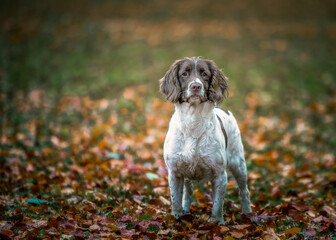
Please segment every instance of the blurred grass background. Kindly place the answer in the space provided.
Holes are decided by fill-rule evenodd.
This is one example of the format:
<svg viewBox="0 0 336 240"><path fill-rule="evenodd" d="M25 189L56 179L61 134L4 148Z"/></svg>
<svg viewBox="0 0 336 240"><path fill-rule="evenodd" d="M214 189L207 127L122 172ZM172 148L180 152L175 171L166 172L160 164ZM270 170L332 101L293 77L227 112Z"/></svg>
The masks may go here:
<svg viewBox="0 0 336 240"><path fill-rule="evenodd" d="M200 56L213 59L229 78L231 93L234 97L229 99L229 105L241 106L247 93L253 91L260 93L264 100L287 106L294 104L306 104L305 99L317 99L321 100L336 93L336 2L332 0L318 1L263 0L259 1L215 1L188 0L176 1L142 0L137 1L125 0L70 1L58 0L36 1L13 0L2 1L0 9L0 64L1 92L5 92L10 99L20 92L25 94L35 89L45 89L49 95L58 99L64 95L87 96L94 98L108 98L117 96L126 85L147 84L151 96L158 96L158 81L170 66L174 60L187 56Z"/></svg>

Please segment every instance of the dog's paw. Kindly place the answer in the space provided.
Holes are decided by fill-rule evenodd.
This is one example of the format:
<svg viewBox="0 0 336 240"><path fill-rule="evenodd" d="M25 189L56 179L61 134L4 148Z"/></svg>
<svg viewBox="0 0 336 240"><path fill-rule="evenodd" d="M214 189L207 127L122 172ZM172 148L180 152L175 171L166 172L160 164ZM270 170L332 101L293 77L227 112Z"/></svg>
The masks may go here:
<svg viewBox="0 0 336 240"><path fill-rule="evenodd" d="M190 214L190 209L183 209L183 214Z"/></svg>
<svg viewBox="0 0 336 240"><path fill-rule="evenodd" d="M218 220L218 225L225 225L225 221L224 220L220 220L219 222Z"/></svg>
<svg viewBox="0 0 336 240"><path fill-rule="evenodd" d="M177 219L181 217L182 215L183 217L183 211L172 211L171 214L172 215Z"/></svg>

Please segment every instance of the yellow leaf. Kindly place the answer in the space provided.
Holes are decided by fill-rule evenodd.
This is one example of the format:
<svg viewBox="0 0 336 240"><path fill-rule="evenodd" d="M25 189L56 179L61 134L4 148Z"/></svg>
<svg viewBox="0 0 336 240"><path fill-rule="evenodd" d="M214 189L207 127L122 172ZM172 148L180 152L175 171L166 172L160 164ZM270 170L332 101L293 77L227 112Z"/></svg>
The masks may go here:
<svg viewBox="0 0 336 240"><path fill-rule="evenodd" d="M205 201L205 196L202 194L204 193L202 193L197 190L195 190L194 192L195 198L196 196L197 201L201 202L205 202L206 200Z"/></svg>

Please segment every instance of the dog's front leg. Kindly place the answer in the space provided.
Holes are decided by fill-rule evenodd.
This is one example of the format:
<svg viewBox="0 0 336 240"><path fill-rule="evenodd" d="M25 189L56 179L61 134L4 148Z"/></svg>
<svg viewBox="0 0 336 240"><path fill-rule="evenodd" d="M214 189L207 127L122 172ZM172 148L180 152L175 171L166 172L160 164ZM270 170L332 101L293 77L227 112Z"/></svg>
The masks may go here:
<svg viewBox="0 0 336 240"><path fill-rule="evenodd" d="M174 215L176 219L183 215L182 204L183 187L184 181L183 177L178 177L174 172L170 171L168 172L168 176L170 191L172 206L172 215Z"/></svg>
<svg viewBox="0 0 336 240"><path fill-rule="evenodd" d="M227 186L227 175L225 170L222 175L218 176L212 181L213 188L213 202L212 217L214 221L218 221L218 225L225 224L223 216L223 211L224 199Z"/></svg>
<svg viewBox="0 0 336 240"><path fill-rule="evenodd" d="M184 182L183 199L183 210L184 214L189 213L190 213L190 210L191 200L193 192L193 188L191 180L187 179L185 179Z"/></svg>

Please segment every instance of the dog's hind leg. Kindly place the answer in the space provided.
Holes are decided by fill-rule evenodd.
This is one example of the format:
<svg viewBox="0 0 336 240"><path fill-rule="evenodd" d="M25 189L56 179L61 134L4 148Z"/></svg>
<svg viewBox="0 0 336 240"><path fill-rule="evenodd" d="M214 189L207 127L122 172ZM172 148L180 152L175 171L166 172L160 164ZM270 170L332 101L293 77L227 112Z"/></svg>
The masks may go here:
<svg viewBox="0 0 336 240"><path fill-rule="evenodd" d="M183 198L183 212L185 213L189 213L190 211L191 197L192 199L193 190L192 181L188 179L185 179L184 181Z"/></svg>

